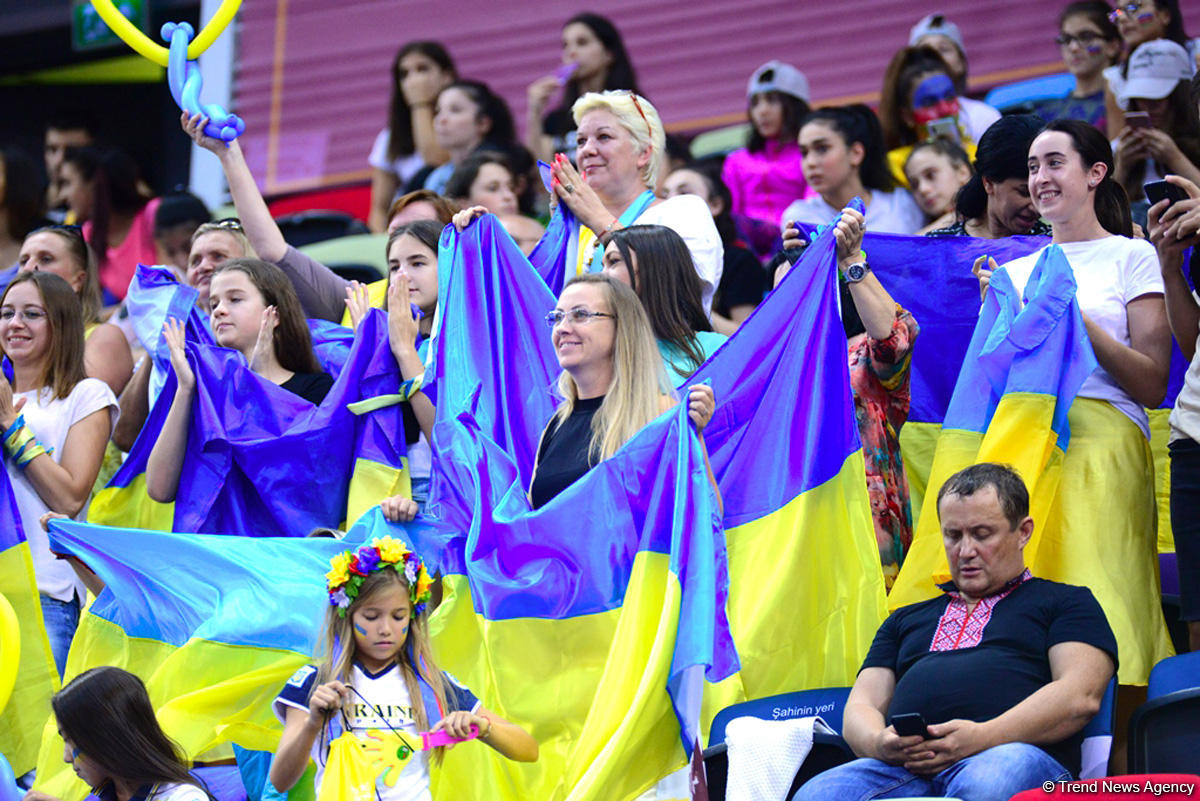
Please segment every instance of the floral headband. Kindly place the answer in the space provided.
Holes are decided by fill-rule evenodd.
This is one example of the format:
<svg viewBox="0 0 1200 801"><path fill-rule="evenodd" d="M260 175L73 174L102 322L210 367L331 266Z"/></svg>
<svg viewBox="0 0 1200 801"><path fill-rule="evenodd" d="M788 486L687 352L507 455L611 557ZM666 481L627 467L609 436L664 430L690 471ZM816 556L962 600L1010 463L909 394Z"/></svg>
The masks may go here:
<svg viewBox="0 0 1200 801"><path fill-rule="evenodd" d="M391 567L405 577L409 587L409 596L412 603L414 616L423 615L431 595L432 580L420 557L402 542L390 536L384 536L354 550L348 550L334 556L331 560L331 570L326 574L330 605L337 608L339 617L344 617L348 608L357 597L364 581L371 572Z"/></svg>

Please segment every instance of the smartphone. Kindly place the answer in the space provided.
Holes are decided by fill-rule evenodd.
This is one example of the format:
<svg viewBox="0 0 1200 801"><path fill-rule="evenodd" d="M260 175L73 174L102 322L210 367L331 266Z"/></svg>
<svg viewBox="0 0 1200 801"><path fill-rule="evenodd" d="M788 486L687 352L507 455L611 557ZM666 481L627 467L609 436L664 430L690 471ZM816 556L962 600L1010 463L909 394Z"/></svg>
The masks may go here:
<svg viewBox="0 0 1200 801"><path fill-rule="evenodd" d="M1170 205L1182 200L1186 200L1188 196L1184 189L1176 185L1163 180L1159 180L1144 184L1144 190L1151 205L1157 204L1163 200L1170 200Z"/></svg>
<svg viewBox="0 0 1200 801"><path fill-rule="evenodd" d="M908 713L892 716L891 723L896 732L901 736L910 736L919 735L927 739L930 737L923 716L919 713Z"/></svg>
<svg viewBox="0 0 1200 801"><path fill-rule="evenodd" d="M951 117L946 117L928 122L927 127L929 137L935 139L945 139L958 143L962 142L959 129L955 119Z"/></svg>
<svg viewBox="0 0 1200 801"><path fill-rule="evenodd" d="M1130 111L1125 113L1125 122L1128 127L1132 129L1147 128L1153 128L1148 112L1142 111Z"/></svg>

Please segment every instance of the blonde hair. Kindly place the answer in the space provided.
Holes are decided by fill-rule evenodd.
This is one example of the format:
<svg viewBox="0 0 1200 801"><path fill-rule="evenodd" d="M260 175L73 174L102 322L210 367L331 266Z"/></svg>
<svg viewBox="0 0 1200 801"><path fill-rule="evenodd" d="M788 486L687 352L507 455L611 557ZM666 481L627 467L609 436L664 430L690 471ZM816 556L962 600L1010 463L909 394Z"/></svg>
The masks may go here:
<svg viewBox="0 0 1200 801"><path fill-rule="evenodd" d="M590 92L580 97L572 106L573 118L577 126L587 113L597 110L604 110L613 114L632 138L638 152L649 147L650 157L648 162L642 169L641 176L645 185L652 189L656 188L664 162L665 146L665 132L658 112L649 101L635 93L625 90Z"/></svg>
<svg viewBox="0 0 1200 801"><path fill-rule="evenodd" d="M596 461L609 458L626 442L661 412L663 396L672 393L650 325L640 300L628 286L599 273L587 273L571 279L566 286L582 283L596 284L602 288L605 302L614 316L615 331L612 382L592 420L589 459ZM578 388L570 374L564 370L559 376L558 387L563 398L552 419L552 424L560 425L571 415L578 397Z"/></svg>
<svg viewBox="0 0 1200 801"><path fill-rule="evenodd" d="M204 235L216 232L221 232L230 236L242 249L242 258L258 258L256 253L241 224L231 220L226 221L210 222L203 223L196 228L191 237L190 244L194 246L197 240Z"/></svg>
<svg viewBox="0 0 1200 801"><path fill-rule="evenodd" d="M363 582L356 597L342 616L336 606L328 606L324 630L324 656L313 685L314 688L335 679L350 687L353 664L356 654L353 624L353 615L362 605L395 586L402 587L404 598L409 599L409 584L403 574L396 570L381 568L370 573ZM442 672L438 668L433 658L426 614L416 615L410 604L410 617L406 643L399 651L396 660L412 703L414 721L419 731L427 731L430 727L429 715L419 686L418 676L429 685L440 707L447 714L451 711ZM444 754L444 747L436 747L434 751L434 760L440 762Z"/></svg>

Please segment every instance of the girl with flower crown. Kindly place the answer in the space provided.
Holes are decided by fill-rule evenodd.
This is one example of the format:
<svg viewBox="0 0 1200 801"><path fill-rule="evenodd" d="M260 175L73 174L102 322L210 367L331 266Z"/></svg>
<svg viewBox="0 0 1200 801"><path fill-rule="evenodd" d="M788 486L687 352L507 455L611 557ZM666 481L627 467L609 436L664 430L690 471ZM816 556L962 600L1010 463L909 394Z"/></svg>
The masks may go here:
<svg viewBox="0 0 1200 801"><path fill-rule="evenodd" d="M538 758L538 744L527 732L484 708L472 692L435 666L426 620L432 581L419 556L397 540L387 536L333 557L327 577L330 602L324 630L326 661L319 666L305 666L294 675L275 700L275 711L286 726L270 771L271 783L284 792L296 784L311 757L317 766L316 785L319 789L331 754L330 744L342 733L352 733L367 750L395 752L396 748L380 749L377 744L395 736L411 755L398 772L385 771L374 781L378 801L430 801L429 752L421 750L421 731L443 732L459 740L473 735L509 759L531 762ZM433 761L440 762L444 746L432 748Z"/></svg>

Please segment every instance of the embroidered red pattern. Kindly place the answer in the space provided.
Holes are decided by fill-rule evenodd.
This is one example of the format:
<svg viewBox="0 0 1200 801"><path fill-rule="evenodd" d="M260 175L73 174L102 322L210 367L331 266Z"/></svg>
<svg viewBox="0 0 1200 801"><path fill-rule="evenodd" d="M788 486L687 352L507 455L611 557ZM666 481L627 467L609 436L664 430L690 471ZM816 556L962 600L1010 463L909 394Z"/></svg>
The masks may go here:
<svg viewBox="0 0 1200 801"><path fill-rule="evenodd" d="M999 594L980 600L972 611L967 612L967 605L957 593L951 592L947 606L940 618L934 633L930 647L931 652L949 651L979 646L995 605L1009 594L1020 584L1033 576L1027 569L1024 574L1009 587Z"/></svg>

